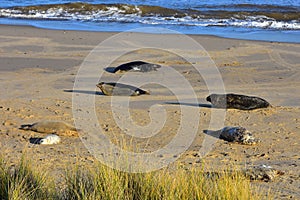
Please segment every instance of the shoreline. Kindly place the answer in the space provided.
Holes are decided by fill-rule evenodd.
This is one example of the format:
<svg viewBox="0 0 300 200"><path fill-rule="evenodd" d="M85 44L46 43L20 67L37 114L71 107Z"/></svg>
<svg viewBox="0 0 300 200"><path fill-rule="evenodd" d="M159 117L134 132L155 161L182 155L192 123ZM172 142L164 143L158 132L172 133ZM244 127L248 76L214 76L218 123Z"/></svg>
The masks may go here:
<svg viewBox="0 0 300 200"><path fill-rule="evenodd" d="M179 31L175 31L171 29L169 30L172 32L178 32L179 34L191 36L195 36L212 37L227 39L238 40L250 41L259 42L283 43L300 44L300 36L296 42L288 41L274 41L267 39L270 34L266 33L261 33L265 39L259 39L259 37L255 36L255 35L251 37L250 35L249 37L243 36L244 37L240 36L244 34L240 33L236 33L236 37L232 37L228 36L229 35L233 33L229 32L228 31L228 35L226 36L223 34L209 34L205 33L201 34L189 33L182 33ZM81 32L102 33L113 33L113 34L125 32L132 32L129 30L135 30L133 29L118 31L111 31L85 30L78 30L70 29L66 28L66 29L61 28L47 27L49 28L27 24L10 24L0 23L0 26L12 26L29 27L46 30L55 31L67 31L71 32L74 31ZM141 32L139 33L150 34L169 34L167 33L157 33L145 32ZM281 39L283 37L281 36L277 36L276 35L277 39ZM155 29L157 28L153 27L149 26L144 28L151 28ZM293 33L292 35L298 35ZM138 33L140 32L136 32L134 33ZM272 37L274 37L273 34ZM268 35L268 36L264 36L267 35Z"/></svg>
<svg viewBox="0 0 300 200"><path fill-rule="evenodd" d="M44 137L43 133L20 130L19 126L46 120L60 121L74 125L73 106L73 96L82 95L92 95L95 100L95 110L101 127L107 136L113 140L122 139L125 134L115 121L111 111L111 98L100 94L96 87L92 91L73 90L75 78L82 63L96 45L117 33L103 32L68 31L43 29L27 26L0 25L0 76L1 84L0 91L1 95L0 104L0 148L6 160L13 164L17 163L24 152L38 164L48 170L50 174L56 177L63 173L64 166L68 166L77 164L83 167L91 165L96 160L83 144L81 139L77 137L61 136L61 144L45 146L30 143L30 139ZM254 146L235 144L219 139L205 158L205 162L213 169L220 167L230 168L233 164L238 166L267 165L286 173L271 182L252 182L253 185L278 191L277 199L289 198L298 200L300 196L299 184L300 158L299 154L300 100L299 94L295 92L300 89L299 60L300 44L229 39L212 36L191 35L193 39L204 47L222 76L223 82L227 93L238 93L262 97L272 104L271 108L248 111L235 110L227 109L224 121L224 126L243 126L253 133L262 142ZM142 139L134 141L143 148L143 152L154 151L163 147L170 142L175 135L181 124L181 106L201 114L196 135L187 151L182 154L177 162L187 166L202 167L199 151L206 136L205 130L210 130L211 115L215 109L207 106L206 96L210 93L203 78L183 57L157 49L140 49L123 55L109 65L114 67L122 63L139 59L155 63L159 63L165 67L171 67L189 82L197 95L199 105L185 104L179 105L176 97L165 87L143 85L142 89L151 89L151 95L132 97L130 104L130 113L133 121L139 125L144 126L150 123L149 113L152 106L157 104L165 109L167 119L162 130L146 142ZM207 54L202 51L185 48L182 52L197 58ZM122 75L106 73L101 77L106 81L117 81ZM162 35L162 37L177 39L177 35ZM88 80L100 78L97 71ZM98 59L107 59L106 55L99 54ZM205 59L198 63L204 66L208 63ZM148 37L152 35L140 33L136 35ZM160 74L164 72L159 69L156 73ZM124 44L128 41L115 41ZM179 88L182 82L177 81Z"/></svg>
<svg viewBox="0 0 300 200"><path fill-rule="evenodd" d="M64 32L71 32L88 33L97 34L95 33L106 34L118 34L124 32L126 32L131 33L131 31L96 31L90 30L92 31L86 30L71 30L55 29L39 27L32 25L23 25L5 24L0 24L0 27L1 31L2 31L8 28L12 28L17 27L29 29L35 29L47 31L59 32L63 31ZM235 40L248 41L258 42L275 43L292 43L290 42L276 42L268 41L252 40L244 39L232 38L228 38L210 34L185 34L181 33L178 35L185 35L195 37L213 37L221 39ZM157 33L137 32L133 32L133 33L148 34L154 34L173 35L177 35L175 34L161 33Z"/></svg>

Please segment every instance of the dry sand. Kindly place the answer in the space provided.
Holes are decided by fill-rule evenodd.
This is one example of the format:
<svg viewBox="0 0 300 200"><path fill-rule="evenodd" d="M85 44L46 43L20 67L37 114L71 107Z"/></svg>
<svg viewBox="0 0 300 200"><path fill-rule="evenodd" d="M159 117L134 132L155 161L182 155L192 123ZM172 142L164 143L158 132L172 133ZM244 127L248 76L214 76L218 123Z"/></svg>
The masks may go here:
<svg viewBox="0 0 300 200"><path fill-rule="evenodd" d="M83 166L91 165L95 160L78 137L63 137L60 144L47 146L30 144L30 138L43 137L41 133L19 130L20 125L45 120L56 120L74 124L72 112L72 95L80 92L95 96L96 102L96 111L104 131L113 140L117 140L125 136L112 117L110 102L111 98L92 91L72 91L75 77L82 62L89 53L97 44L117 33L98 33L90 32L46 30L29 27L1 25L0 30L0 76L1 84L0 91L1 95L0 104L0 146L2 156L13 164L18 161L24 151L38 165L48 170L50 174L61 176L66 166L70 166L77 163ZM253 182L253 184L271 190L277 199L300 199L300 99L299 91L300 87L300 44L263 42L227 39L209 36L190 36L206 49L220 71L224 81L226 91L231 92L259 96L269 101L274 107L250 111L226 110L225 126L244 126L253 133L255 137L259 138L262 142L254 146L247 146L236 144L231 144L222 140L218 140L204 160L207 166L214 170L234 164L242 167L260 164L269 165L286 173L271 182ZM200 113L199 129L193 142L189 149L183 153L179 160L188 166L201 166L201 160L198 153L205 136L204 130L209 129L210 116L212 111L205 99L209 92L202 79L189 64L177 56L151 50L141 50L132 55L128 55L121 58L115 64L124 62L139 57L146 58L150 61L173 67L183 75L193 86L199 101L199 105L188 104L183 105ZM164 107L167 112L167 120L162 130L146 142L142 139L132 140L147 151L156 150L166 145L175 135L180 123L180 106L176 104L176 99L166 88L156 87L150 89L153 95L131 98L131 110L132 118L137 124L144 125L149 123L149 107L156 103ZM120 75L106 73L104 79L109 80L116 80Z"/></svg>

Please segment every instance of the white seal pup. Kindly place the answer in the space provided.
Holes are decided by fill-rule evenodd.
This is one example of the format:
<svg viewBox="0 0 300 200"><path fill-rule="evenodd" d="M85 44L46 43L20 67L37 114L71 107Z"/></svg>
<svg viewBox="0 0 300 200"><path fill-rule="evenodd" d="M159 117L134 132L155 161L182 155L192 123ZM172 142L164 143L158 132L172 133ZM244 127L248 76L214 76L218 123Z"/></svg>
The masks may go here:
<svg viewBox="0 0 300 200"><path fill-rule="evenodd" d="M40 140L39 144L47 145L56 144L60 143L61 140L59 136L54 134L50 134L46 136Z"/></svg>

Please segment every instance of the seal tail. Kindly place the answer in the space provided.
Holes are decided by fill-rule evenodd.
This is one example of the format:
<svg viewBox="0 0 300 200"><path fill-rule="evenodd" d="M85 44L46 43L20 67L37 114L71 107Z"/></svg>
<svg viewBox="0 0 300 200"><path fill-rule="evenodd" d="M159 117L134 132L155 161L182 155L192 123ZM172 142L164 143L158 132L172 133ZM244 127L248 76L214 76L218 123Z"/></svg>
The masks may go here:
<svg viewBox="0 0 300 200"><path fill-rule="evenodd" d="M95 85L100 88L104 83L105 82L99 82L99 83Z"/></svg>
<svg viewBox="0 0 300 200"><path fill-rule="evenodd" d="M150 91L149 90L144 92L146 93L144 94L150 95Z"/></svg>
<svg viewBox="0 0 300 200"><path fill-rule="evenodd" d="M70 130L73 131L80 131L80 129L76 129L78 128L72 126L71 128L70 126Z"/></svg>

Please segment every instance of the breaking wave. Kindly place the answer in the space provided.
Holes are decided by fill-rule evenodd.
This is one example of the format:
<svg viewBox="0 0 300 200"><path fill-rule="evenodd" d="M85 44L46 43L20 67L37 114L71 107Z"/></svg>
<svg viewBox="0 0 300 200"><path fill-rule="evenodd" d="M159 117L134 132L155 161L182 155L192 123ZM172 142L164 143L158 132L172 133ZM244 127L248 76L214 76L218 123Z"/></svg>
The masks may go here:
<svg viewBox="0 0 300 200"><path fill-rule="evenodd" d="M44 20L73 20L99 22L139 23L146 24L174 25L193 26L227 26L271 29L294 30L300 30L300 9L296 7L265 5L255 5L247 4L231 5L203 6L195 7L192 9L173 9L157 6L118 4L99 4L77 3L69 3L65 4L56 4L18 7L0 8L0 17L5 18L33 19Z"/></svg>

